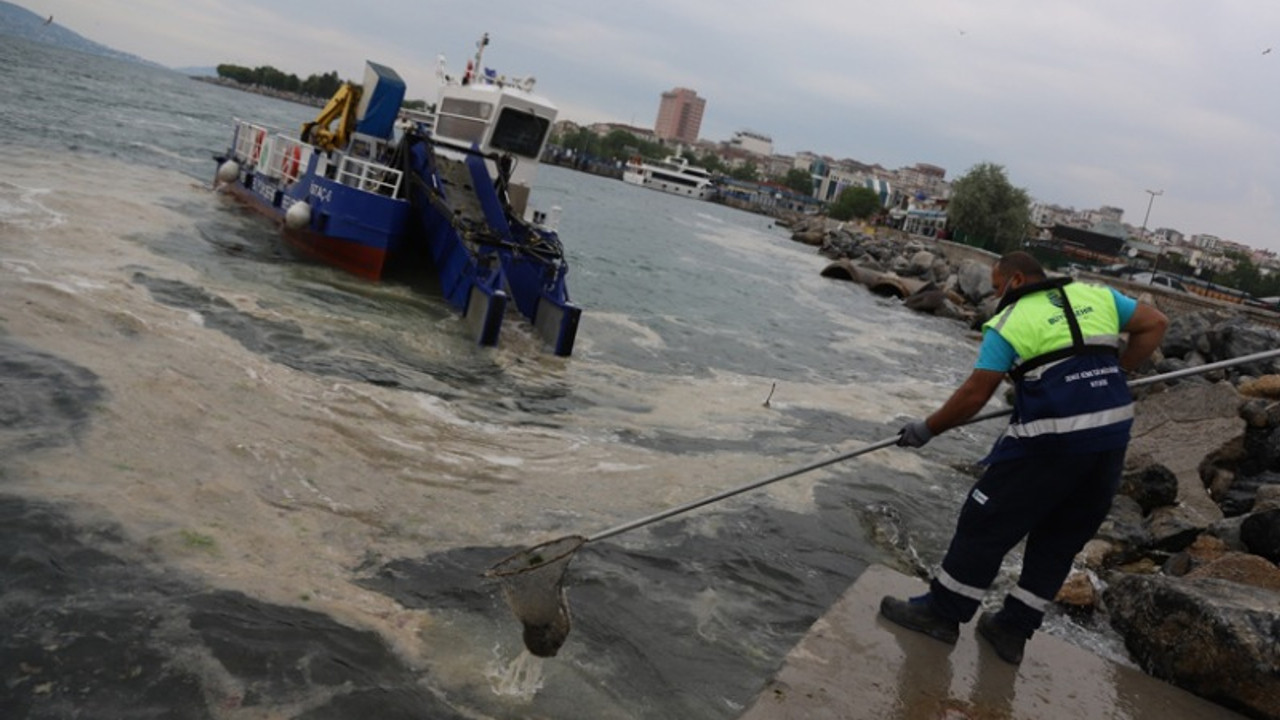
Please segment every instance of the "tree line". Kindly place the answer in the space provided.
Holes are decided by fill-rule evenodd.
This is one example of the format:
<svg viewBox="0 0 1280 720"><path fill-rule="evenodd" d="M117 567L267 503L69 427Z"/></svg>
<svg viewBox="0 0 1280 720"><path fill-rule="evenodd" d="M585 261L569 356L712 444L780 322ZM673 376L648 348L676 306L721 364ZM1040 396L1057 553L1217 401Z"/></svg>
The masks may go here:
<svg viewBox="0 0 1280 720"><path fill-rule="evenodd" d="M230 64L220 64L215 68L219 77L247 85L255 85L276 90L323 98L330 98L343 83L336 71L320 74L313 74L302 80L295 74L283 72L271 66L262 66L251 68Z"/></svg>
<svg viewBox="0 0 1280 720"><path fill-rule="evenodd" d="M332 97L345 82L355 84L354 80L342 81L336 71L320 74L313 74L302 80L295 74L287 74L271 66L262 66L251 68L230 64L220 64L215 68L219 78L234 81L243 85L256 86L312 97L324 100ZM406 99L402 103L402 108L423 110L429 107L427 101Z"/></svg>

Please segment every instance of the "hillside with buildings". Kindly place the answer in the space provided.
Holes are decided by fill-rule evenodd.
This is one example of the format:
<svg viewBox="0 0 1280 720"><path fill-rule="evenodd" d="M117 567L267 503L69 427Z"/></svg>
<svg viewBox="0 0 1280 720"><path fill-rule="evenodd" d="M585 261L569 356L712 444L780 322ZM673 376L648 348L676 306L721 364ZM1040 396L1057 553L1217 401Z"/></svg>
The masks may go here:
<svg viewBox="0 0 1280 720"><path fill-rule="evenodd" d="M890 168L849 158L835 158L815 152L801 152L791 155L776 153L769 135L749 129L738 130L728 141L700 139L701 122L708 104L694 90L680 87L661 93L653 128L615 123L599 123L583 126L565 120L557 124L555 137L568 137L585 129L602 138L620 132L634 136L638 144L655 144L668 153L698 159L713 170L724 169L721 186L750 209L775 214L783 212L818 212L848 187L867 187L879 194L885 207L881 221L915 236L940 237L945 234L951 187L945 168L922 162L906 167ZM1125 220L1123 208L1111 206L1081 209L1038 200L1031 205L1032 226L1025 237L1026 244L1057 255L1064 261L1097 268L1109 266L1129 272L1148 271L1170 276L1168 281L1195 291L1197 286L1210 287L1235 272L1244 263L1262 278L1280 280L1280 260L1274 251L1256 249L1209 234L1188 235L1170 227L1147 228L1151 207L1163 192L1148 190L1149 204L1139 226ZM796 170L808 173L812 186L809 193L796 195L782 180ZM601 164L619 163L626 158L591 158ZM753 176L754 183L745 181L744 176Z"/></svg>

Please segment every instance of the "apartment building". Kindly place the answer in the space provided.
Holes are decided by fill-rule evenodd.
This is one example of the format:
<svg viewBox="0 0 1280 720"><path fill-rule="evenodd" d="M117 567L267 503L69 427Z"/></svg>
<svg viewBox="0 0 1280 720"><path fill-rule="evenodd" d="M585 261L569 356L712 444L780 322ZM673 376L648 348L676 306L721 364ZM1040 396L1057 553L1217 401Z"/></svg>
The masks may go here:
<svg viewBox="0 0 1280 720"><path fill-rule="evenodd" d="M706 102L704 98L699 97L695 91L685 88L675 88L662 94L654 132L658 138L665 141L672 140L691 145L697 143Z"/></svg>

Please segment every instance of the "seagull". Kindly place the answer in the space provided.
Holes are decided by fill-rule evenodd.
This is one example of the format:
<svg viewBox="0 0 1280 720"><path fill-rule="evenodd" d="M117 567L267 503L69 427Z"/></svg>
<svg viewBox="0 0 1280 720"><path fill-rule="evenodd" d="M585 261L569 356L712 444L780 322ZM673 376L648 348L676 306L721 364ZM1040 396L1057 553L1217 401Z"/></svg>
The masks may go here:
<svg viewBox="0 0 1280 720"><path fill-rule="evenodd" d="M1272 50L1272 48L1267 48L1262 52L1262 56L1263 55L1269 54Z"/></svg>
<svg viewBox="0 0 1280 720"><path fill-rule="evenodd" d="M52 14L44 21L43 25L47 26L48 25L53 21L53 16Z"/></svg>

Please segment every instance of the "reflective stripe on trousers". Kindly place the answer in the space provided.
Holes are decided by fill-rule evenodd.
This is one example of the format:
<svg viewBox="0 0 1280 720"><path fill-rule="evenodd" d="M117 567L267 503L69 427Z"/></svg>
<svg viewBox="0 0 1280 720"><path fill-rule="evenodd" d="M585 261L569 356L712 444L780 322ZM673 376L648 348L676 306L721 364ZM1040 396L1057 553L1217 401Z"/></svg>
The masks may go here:
<svg viewBox="0 0 1280 720"><path fill-rule="evenodd" d="M1053 457L1038 456L993 463L975 485L962 508L949 549L930 587L934 607L943 615L962 622L972 618L997 575L1006 554L1025 538L1026 544L1018 586L1004 602L1012 626L1029 634L1036 628L1070 570L1075 555L1096 532L1106 516L1120 481L1125 448Z"/></svg>

